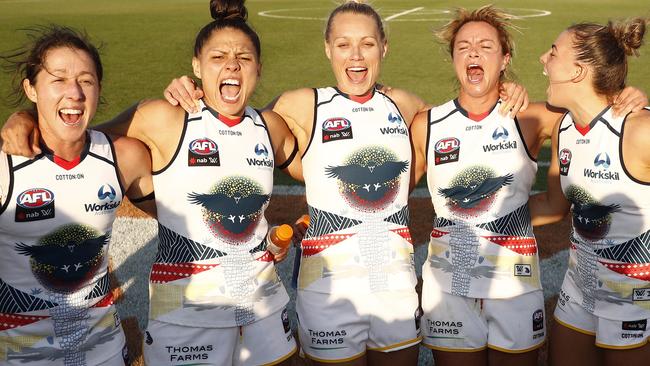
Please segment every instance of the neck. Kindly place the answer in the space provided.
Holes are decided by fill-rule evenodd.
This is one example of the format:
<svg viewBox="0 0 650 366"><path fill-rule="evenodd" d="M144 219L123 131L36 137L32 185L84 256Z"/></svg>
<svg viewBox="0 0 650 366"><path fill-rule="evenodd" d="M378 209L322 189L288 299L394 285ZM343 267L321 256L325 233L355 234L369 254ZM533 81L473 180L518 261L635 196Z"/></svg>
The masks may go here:
<svg viewBox="0 0 650 366"><path fill-rule="evenodd" d="M462 90L461 91L458 98L458 101L462 108L468 112L474 114L479 114L484 113L490 110L497 102L499 97L498 89L490 92L485 95L476 97L470 95Z"/></svg>
<svg viewBox="0 0 650 366"><path fill-rule="evenodd" d="M607 97L594 94L589 96L578 98L572 101L572 105L567 106L567 108L571 114L574 121L581 127L588 125L603 109L609 105Z"/></svg>
<svg viewBox="0 0 650 366"><path fill-rule="evenodd" d="M43 133L41 139L42 137L42 143L56 156L68 161L71 161L80 156L85 146L87 136L85 132L78 141L70 142L61 140L47 133Z"/></svg>

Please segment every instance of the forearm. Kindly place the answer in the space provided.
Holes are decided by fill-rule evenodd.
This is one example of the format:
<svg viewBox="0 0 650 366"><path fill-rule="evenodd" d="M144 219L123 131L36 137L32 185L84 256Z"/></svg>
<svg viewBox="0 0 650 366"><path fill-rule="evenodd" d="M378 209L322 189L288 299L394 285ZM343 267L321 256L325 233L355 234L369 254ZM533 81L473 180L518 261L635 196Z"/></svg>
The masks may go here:
<svg viewBox="0 0 650 366"><path fill-rule="evenodd" d="M569 207L568 203L555 202L555 204L547 192L542 192L529 197L529 209L533 226L539 226L557 222L563 219L566 215L568 213Z"/></svg>

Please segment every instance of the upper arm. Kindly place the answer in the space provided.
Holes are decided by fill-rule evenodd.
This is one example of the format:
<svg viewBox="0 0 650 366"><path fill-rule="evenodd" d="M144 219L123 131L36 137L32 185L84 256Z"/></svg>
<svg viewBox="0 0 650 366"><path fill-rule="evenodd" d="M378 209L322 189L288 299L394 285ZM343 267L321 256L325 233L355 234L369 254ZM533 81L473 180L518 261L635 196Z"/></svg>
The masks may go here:
<svg viewBox="0 0 650 366"><path fill-rule="evenodd" d="M431 107L416 95L407 91L401 89L393 88L386 93L397 105L405 120L406 126L410 126L417 114L427 110Z"/></svg>
<svg viewBox="0 0 650 366"><path fill-rule="evenodd" d="M413 149L412 158L413 164L411 172L411 188L415 187L418 182L427 169L427 161L426 150L428 130L428 111L421 112L416 115L410 129L410 135Z"/></svg>
<svg viewBox="0 0 650 366"><path fill-rule="evenodd" d="M291 132L297 138L301 154L305 150L311 136L313 118L315 106L315 101L314 90L305 88L285 92L265 108L270 109L282 117Z"/></svg>
<svg viewBox="0 0 650 366"><path fill-rule="evenodd" d="M536 102L530 104L526 110L518 113L517 116L526 144L532 156L536 158L545 141L551 138L556 125L566 111L563 109L556 108L542 102Z"/></svg>
<svg viewBox="0 0 650 366"><path fill-rule="evenodd" d="M622 150L623 154L622 158L625 165L626 169L631 176L636 179L645 182L650 182L650 150L647 149L647 139L650 134L650 111L646 110L634 113L628 116L624 126L623 141Z"/></svg>
<svg viewBox="0 0 650 366"><path fill-rule="evenodd" d="M138 140L122 136L111 136L115 150L116 162L120 176L122 182L126 191L126 195L130 198L140 198L147 195L153 191L153 186L151 178L152 165L149 150Z"/></svg>
<svg viewBox="0 0 650 366"><path fill-rule="evenodd" d="M113 135L130 137L138 140L145 144L150 150L154 169L158 170L167 164L175 151L183 126L185 111L180 107L171 105L163 100L146 100L132 106L113 119L99 126L98 129Z"/></svg>
<svg viewBox="0 0 650 366"><path fill-rule="evenodd" d="M297 155L296 147L297 140L289 129L283 118L278 114L271 110L264 110L262 115L267 125L274 153L275 166L284 166L283 171L296 179L301 179L302 175L300 159Z"/></svg>

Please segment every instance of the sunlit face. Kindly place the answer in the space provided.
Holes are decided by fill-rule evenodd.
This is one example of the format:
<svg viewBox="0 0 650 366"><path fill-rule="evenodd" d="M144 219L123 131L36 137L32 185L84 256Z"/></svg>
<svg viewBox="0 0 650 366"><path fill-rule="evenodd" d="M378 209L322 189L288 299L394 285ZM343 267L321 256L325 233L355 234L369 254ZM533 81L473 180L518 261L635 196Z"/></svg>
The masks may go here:
<svg viewBox="0 0 650 366"><path fill-rule="evenodd" d="M34 85L25 78L23 85L26 95L37 107L39 128L45 140L55 140L65 142L77 142L82 139L85 131L97 108L100 92L100 85L94 63L89 55L84 51L68 47L59 47L47 51L45 55L42 69L36 76Z"/></svg>
<svg viewBox="0 0 650 366"><path fill-rule="evenodd" d="M381 62L387 51L387 43L381 36L378 28L372 17L366 15L349 12L344 12L336 15L332 22L329 38L325 43L325 48L327 56L330 60L333 71L337 80L337 87L344 93L357 96L367 94L374 86L379 76L381 66Z"/></svg>
<svg viewBox="0 0 650 366"><path fill-rule="evenodd" d="M228 27L214 32L204 45L199 56L194 58L192 62L194 74L201 79L206 103L223 115L230 117L241 116L247 104L250 97L254 91L261 71L261 66L253 43L245 33L237 29Z"/></svg>
<svg viewBox="0 0 650 366"><path fill-rule="evenodd" d="M549 104L559 107L567 106L567 100L575 96L573 85L580 75L582 68L575 59L575 52L573 48L573 41L572 32L565 31L560 34L551 47L540 57L540 61L543 65L543 73L549 78L549 85L547 89L547 100Z"/></svg>
<svg viewBox="0 0 650 366"><path fill-rule="evenodd" d="M461 92L473 97L478 97L493 93L498 94L501 73L505 70L510 60L510 54L503 54L497 30L486 22L468 22L461 27L456 36L453 48L453 62L456 75L461 85Z"/></svg>

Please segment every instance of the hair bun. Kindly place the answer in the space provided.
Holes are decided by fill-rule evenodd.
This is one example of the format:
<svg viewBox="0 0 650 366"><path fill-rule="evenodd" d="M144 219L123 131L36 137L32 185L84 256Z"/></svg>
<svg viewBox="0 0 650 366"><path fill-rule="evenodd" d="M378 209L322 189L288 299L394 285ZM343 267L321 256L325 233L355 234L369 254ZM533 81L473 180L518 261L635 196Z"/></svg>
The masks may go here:
<svg viewBox="0 0 650 366"><path fill-rule="evenodd" d="M246 22L248 13L246 8L244 5L244 0L210 0L210 12L213 19L217 21L223 20L236 19L240 19Z"/></svg>
<svg viewBox="0 0 650 366"><path fill-rule="evenodd" d="M643 38L646 30L646 26L648 23L648 19L642 18L636 18L615 23L610 21L608 27L620 46L624 51L626 55L631 56L633 55L638 56L638 50L643 44Z"/></svg>

